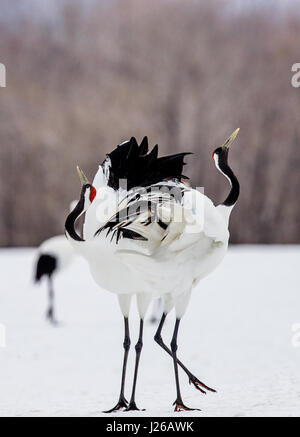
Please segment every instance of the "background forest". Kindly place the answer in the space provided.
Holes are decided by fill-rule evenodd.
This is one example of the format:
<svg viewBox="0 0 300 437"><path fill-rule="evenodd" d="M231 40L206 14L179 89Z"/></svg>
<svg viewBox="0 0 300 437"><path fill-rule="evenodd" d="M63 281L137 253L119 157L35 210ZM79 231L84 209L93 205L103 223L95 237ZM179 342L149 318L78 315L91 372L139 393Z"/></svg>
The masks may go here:
<svg viewBox="0 0 300 437"><path fill-rule="evenodd" d="M185 171L194 186L205 187L205 193L217 202L223 199L228 190L227 182L214 168L210 152L222 143L235 128L242 128L232 149L231 162L241 182L242 193L239 205L232 217L232 243L300 243L299 221L300 211L299 193L300 143L300 89L291 86L292 64L300 61L299 43L300 31L300 15L276 7L277 2L255 2L255 6L240 8L239 2L178 0L116 0L92 2L76 1L53 1L51 11L43 7L39 14L33 1L32 12L13 14L14 2L0 0L0 60L7 68L7 87L0 90L0 246L35 246L48 237L62 232L70 201L78 197L80 188L75 168L78 163L91 178L107 153L120 142L134 135L141 140L147 134L152 145L159 144L161 154L191 151L195 154L187 158L188 166Z"/></svg>

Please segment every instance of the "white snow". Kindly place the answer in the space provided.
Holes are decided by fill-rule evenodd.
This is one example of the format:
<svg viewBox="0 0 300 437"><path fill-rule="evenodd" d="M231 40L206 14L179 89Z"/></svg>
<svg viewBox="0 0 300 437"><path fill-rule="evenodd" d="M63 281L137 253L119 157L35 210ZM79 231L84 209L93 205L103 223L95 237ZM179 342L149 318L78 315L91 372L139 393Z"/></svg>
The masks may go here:
<svg viewBox="0 0 300 437"><path fill-rule="evenodd" d="M179 414L189 416L300 416L300 346L300 302L299 273L300 247L278 246L274 247L232 247L223 264L194 291L193 298L181 326L178 355L200 380L217 389L219 393L203 395L188 384L187 377L181 372L181 383L184 401L187 406L202 408L201 412ZM123 323L115 296L101 290L94 284L84 261L79 258L57 281L57 300L58 318L63 323L54 329L43 320L46 304L46 286L34 287L31 281L35 251L30 249L0 250L1 281L0 300L0 323L6 330L6 348L0 347L0 416L101 416L103 410L113 407L118 399L122 357ZM147 411L135 413L121 413L117 415L178 416L171 407L176 397L172 361L153 341L155 328L147 323L137 391L137 405ZM134 350L132 346L125 394L129 397L133 376ZM133 347L137 337L138 320L133 306L131 322ZM163 335L169 344L175 316L171 313Z"/></svg>

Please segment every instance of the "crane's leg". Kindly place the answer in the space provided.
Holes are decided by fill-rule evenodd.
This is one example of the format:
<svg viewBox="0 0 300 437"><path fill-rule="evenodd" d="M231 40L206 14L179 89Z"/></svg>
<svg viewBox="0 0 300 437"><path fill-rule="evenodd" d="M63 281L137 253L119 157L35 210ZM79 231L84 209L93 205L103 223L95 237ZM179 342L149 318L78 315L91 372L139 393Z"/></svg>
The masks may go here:
<svg viewBox="0 0 300 437"><path fill-rule="evenodd" d="M196 410L201 411L198 409L192 409L185 406L182 400L182 398L180 388L179 377L178 372L177 351L178 346L177 345L177 339L180 320L178 317L176 320L173 336L171 343L171 347L174 365L175 377L177 396L176 400L173 405L175 405L175 412L186 411L192 411Z"/></svg>
<svg viewBox="0 0 300 437"><path fill-rule="evenodd" d="M143 319L140 319L140 323L139 338L137 343L135 347L136 353L136 361L135 365L134 378L132 392L130 402L126 410L127 411L135 411L139 410L139 409L136 404L135 400L135 396L137 380L140 357L143 345Z"/></svg>
<svg viewBox="0 0 300 437"><path fill-rule="evenodd" d="M55 299L53 284L53 280L52 276L49 276L48 283L48 296L49 304L48 309L46 315L47 321L48 319L51 324L55 325L58 323L57 322L55 318L55 307L54 303Z"/></svg>
<svg viewBox="0 0 300 437"><path fill-rule="evenodd" d="M143 345L143 336L144 318L149 305L151 301L151 296L145 294L141 294L137 296L137 301L140 318L140 323L139 336L138 341L135 347L136 353L136 359L133 385L131 397L129 405L126 411L135 411L139 410L136 404L135 400L135 396L137 380L139 366L141 353Z"/></svg>
<svg viewBox="0 0 300 437"><path fill-rule="evenodd" d="M154 338L158 345L163 349L171 356L173 356L171 351L165 344L163 340L161 335L162 331L167 315L170 310L172 306L168 300L165 303L164 312L162 316L161 320ZM201 392L201 393L206 394L205 390L216 393L216 390L212 389L202 382L195 376L190 371L177 357L177 363L183 370L187 375L189 379L189 383L195 385L193 386Z"/></svg>
<svg viewBox="0 0 300 437"><path fill-rule="evenodd" d="M111 413L122 410L126 409L128 405L128 401L125 398L125 385L126 375L128 356L130 348L131 340L130 342L129 321L129 313L131 300L131 296L119 296L119 302L124 318L124 323L125 333L123 345L124 351L123 365L121 383L121 387L119 399L117 405L113 408L104 413Z"/></svg>

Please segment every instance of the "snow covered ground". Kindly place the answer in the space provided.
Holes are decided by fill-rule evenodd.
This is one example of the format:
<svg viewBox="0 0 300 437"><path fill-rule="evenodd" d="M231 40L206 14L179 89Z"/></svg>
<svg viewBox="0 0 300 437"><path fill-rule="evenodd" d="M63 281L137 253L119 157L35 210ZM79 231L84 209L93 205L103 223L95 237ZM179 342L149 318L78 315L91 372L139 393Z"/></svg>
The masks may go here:
<svg viewBox="0 0 300 437"><path fill-rule="evenodd" d="M201 408L201 412L180 414L196 416L300 416L300 299L299 276L300 247L245 247L232 247L227 258L218 270L202 282L194 294L190 306L181 326L178 355L199 378L218 390L217 394L202 395L189 385L185 374L180 374L185 405ZM35 250L0 250L1 287L0 292L0 324L6 328L6 348L0 347L0 416L102 416L101 411L114 405L118 398L122 357L123 322L114 296L97 288L90 277L87 266L83 260L77 259L70 269L57 281L57 304L60 326L54 329L44 321L46 298L45 286L35 288L30 281ZM147 411L135 413L118 413L123 415L174 416L172 404L175 399L175 388L172 361L153 341L154 327L147 324L137 392L137 405ZM133 375L134 348L131 351L126 391L129 397ZM175 315L171 314L163 335L169 344ZM137 337L137 318L133 307L131 329L133 345Z"/></svg>

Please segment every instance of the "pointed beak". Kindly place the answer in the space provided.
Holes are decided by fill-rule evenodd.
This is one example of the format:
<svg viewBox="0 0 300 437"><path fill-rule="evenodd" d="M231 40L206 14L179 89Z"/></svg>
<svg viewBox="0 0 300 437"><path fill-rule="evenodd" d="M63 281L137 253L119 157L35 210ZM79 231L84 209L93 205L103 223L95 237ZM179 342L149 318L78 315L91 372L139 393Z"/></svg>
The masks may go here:
<svg viewBox="0 0 300 437"><path fill-rule="evenodd" d="M223 149L229 149L229 148L235 139L239 132L240 128L239 128L235 130L232 134L226 141L222 146Z"/></svg>
<svg viewBox="0 0 300 437"><path fill-rule="evenodd" d="M81 170L79 166L77 166L77 171L81 182L83 186L85 185L89 185L90 183L89 181L82 170Z"/></svg>

